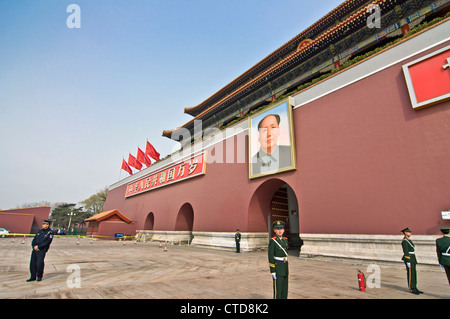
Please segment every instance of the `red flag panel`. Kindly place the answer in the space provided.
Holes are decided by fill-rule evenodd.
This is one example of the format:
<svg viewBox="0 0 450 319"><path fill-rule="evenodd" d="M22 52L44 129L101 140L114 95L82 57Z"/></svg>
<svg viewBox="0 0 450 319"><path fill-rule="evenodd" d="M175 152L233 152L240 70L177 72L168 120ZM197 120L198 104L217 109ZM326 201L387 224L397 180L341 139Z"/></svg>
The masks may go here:
<svg viewBox="0 0 450 319"><path fill-rule="evenodd" d="M147 167L151 165L151 161L145 153L138 147L137 160L142 163L146 165Z"/></svg>
<svg viewBox="0 0 450 319"><path fill-rule="evenodd" d="M142 164L138 161L136 159L133 155L129 154L129 157L128 164L133 167L139 170L142 168Z"/></svg>
<svg viewBox="0 0 450 319"><path fill-rule="evenodd" d="M153 160L159 161L160 159L160 155L152 145L147 141L146 146L146 153L149 157L155 159Z"/></svg>
<svg viewBox="0 0 450 319"><path fill-rule="evenodd" d="M132 171L130 167L124 159L123 159L121 168L126 171L131 175L132 175Z"/></svg>

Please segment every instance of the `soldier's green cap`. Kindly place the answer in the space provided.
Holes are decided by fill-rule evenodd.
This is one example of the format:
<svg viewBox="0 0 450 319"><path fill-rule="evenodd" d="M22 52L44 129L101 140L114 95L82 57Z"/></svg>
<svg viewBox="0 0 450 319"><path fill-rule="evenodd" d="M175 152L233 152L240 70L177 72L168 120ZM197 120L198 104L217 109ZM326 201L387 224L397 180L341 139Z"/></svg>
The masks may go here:
<svg viewBox="0 0 450 319"><path fill-rule="evenodd" d="M445 234L446 234L450 232L450 227L446 226L444 227L440 227L441 232Z"/></svg>
<svg viewBox="0 0 450 319"><path fill-rule="evenodd" d="M272 226L273 226L273 229L284 229L285 225L286 224L282 221L278 220L279 221L275 221Z"/></svg>
<svg viewBox="0 0 450 319"><path fill-rule="evenodd" d="M407 227L400 232L404 232L402 233L406 232L411 232L410 228L408 227Z"/></svg>

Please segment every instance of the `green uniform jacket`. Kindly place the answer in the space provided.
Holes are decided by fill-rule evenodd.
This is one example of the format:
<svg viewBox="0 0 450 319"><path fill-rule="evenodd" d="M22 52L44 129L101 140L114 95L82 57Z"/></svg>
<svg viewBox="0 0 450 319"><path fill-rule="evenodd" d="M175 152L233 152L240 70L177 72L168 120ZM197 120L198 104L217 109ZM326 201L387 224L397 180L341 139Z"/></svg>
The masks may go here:
<svg viewBox="0 0 450 319"><path fill-rule="evenodd" d="M408 239L405 237L402 242L403 254L402 260L406 262L410 262L412 264L417 264L417 260L415 254L415 247L412 241Z"/></svg>
<svg viewBox="0 0 450 319"><path fill-rule="evenodd" d="M276 272L277 276L287 276L289 272L288 269L288 261L284 262L276 259L273 257L287 257L288 245L288 241L286 237L280 237L276 236L269 240L269 244L268 255L270 271L272 273ZM274 242L277 241L286 252L286 253Z"/></svg>
<svg viewBox="0 0 450 319"><path fill-rule="evenodd" d="M450 237L446 236L443 237L436 240L436 247L439 264L442 265L450 266Z"/></svg>

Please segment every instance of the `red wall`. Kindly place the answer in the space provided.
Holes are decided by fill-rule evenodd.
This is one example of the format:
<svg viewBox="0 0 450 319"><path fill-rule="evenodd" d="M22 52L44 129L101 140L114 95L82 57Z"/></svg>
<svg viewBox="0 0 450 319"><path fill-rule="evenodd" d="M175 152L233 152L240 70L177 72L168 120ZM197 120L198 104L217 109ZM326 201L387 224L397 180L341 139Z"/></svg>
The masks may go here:
<svg viewBox="0 0 450 319"><path fill-rule="evenodd" d="M297 140L297 155L299 174L294 188L299 193L300 232L320 233L400 234L400 230L408 226L417 234L437 234L439 226L445 225L439 212L450 208L450 101L421 110L412 109L402 69L402 65L445 46L437 47L344 88L295 110L294 114Z"/></svg>
<svg viewBox="0 0 450 319"><path fill-rule="evenodd" d="M133 237L136 233L136 228L134 224L133 223L129 224L125 223L126 222L112 221L101 221L99 225L98 234L96 235L101 236L114 236L115 233L124 233L126 237L127 236L132 235Z"/></svg>
<svg viewBox="0 0 450 319"><path fill-rule="evenodd" d="M117 209L136 222L137 229L142 229L147 215L152 212L154 216L154 230L175 230L178 213L186 202L193 207L193 231L234 231L237 227L242 231L267 231L267 217L270 200L277 189L287 182L296 193L299 207L300 233L367 234L400 234L400 230L408 226L417 234L437 234L440 226L444 225L439 212L450 209L450 101L420 110L412 109L402 69L402 65L445 46L444 44L386 69L296 109L293 111L297 154L297 170L268 177L248 180L248 163L223 164L217 163L207 164L205 175L125 199L126 185L110 190L104 210Z"/></svg>
<svg viewBox="0 0 450 319"><path fill-rule="evenodd" d="M51 207L33 207L31 208L13 209L0 211L0 228L6 228L10 233L14 233L33 234L35 233L41 228L43 219L48 219Z"/></svg>
<svg viewBox="0 0 450 319"><path fill-rule="evenodd" d="M157 189L125 199L126 184L109 192L104 210L116 208L134 221L136 221L137 229L142 229L146 218L149 213L154 213L154 230L176 230L178 213L184 214L186 203L192 205L193 215L193 231L233 231L237 228L245 229L247 222L245 217L248 206L248 197L252 195L247 191L239 192L237 187L248 183L248 175L247 164L214 164L207 164L205 175Z"/></svg>

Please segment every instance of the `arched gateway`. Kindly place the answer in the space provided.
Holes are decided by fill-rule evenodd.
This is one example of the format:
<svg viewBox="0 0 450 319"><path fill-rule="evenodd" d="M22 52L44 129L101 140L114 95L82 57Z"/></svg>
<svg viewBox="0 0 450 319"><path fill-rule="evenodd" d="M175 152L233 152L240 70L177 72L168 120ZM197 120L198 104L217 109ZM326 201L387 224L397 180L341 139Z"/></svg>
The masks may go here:
<svg viewBox="0 0 450 319"><path fill-rule="evenodd" d="M188 203L185 203L180 209L177 216L175 227L174 231L188 231L192 232L193 228L194 213L193 210L192 205Z"/></svg>
<svg viewBox="0 0 450 319"><path fill-rule="evenodd" d="M144 223L144 230L153 230L154 224L154 216L153 212L150 212L147 216Z"/></svg>
<svg viewBox="0 0 450 319"><path fill-rule="evenodd" d="M299 214L297 197L293 189L287 183L280 179L268 179L260 185L253 194L250 201L248 211L248 226L250 232L268 232L269 236L273 237L272 226L272 222L276 220L282 220L286 223L285 234L289 241L289 246L294 249L301 247L301 240L299 236Z"/></svg>

